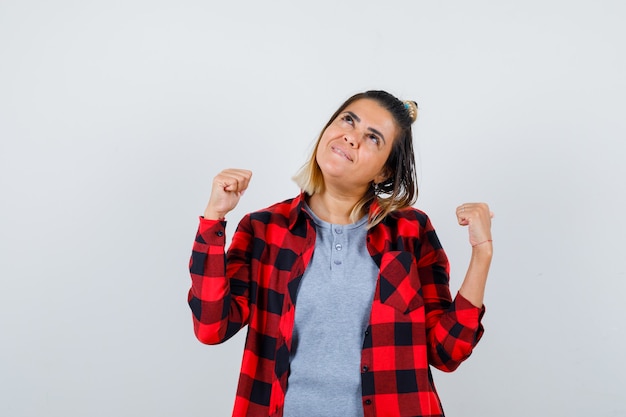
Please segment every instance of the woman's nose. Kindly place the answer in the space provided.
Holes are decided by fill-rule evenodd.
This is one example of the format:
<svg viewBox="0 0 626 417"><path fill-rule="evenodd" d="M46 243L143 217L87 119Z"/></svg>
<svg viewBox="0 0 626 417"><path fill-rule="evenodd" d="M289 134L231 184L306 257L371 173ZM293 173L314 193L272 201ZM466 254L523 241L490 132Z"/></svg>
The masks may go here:
<svg viewBox="0 0 626 417"><path fill-rule="evenodd" d="M357 147L358 145L358 141L351 135L345 134L344 136L344 140L352 147Z"/></svg>

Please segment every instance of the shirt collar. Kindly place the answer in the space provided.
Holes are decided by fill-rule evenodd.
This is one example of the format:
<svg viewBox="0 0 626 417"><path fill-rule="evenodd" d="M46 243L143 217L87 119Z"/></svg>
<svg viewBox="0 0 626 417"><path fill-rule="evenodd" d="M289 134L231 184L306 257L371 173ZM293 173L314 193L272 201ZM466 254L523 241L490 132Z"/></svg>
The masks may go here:
<svg viewBox="0 0 626 417"><path fill-rule="evenodd" d="M289 229L293 230L297 224L299 220L309 218L308 214L305 209L305 201L306 195L304 191L301 191L298 197L294 198L291 203L289 211Z"/></svg>
<svg viewBox="0 0 626 417"><path fill-rule="evenodd" d="M311 219L305 208L305 203L306 193L302 190L298 196L299 197L294 198L291 203L289 211L289 228L291 231L295 227L299 220L304 219ZM368 214L369 218L374 214L379 207L378 201L376 198L370 205L368 210Z"/></svg>

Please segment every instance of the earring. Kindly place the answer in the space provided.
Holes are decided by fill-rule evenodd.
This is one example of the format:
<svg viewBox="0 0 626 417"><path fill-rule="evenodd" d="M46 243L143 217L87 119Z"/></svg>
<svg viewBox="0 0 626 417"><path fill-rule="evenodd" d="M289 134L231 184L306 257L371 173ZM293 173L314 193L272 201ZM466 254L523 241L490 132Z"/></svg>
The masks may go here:
<svg viewBox="0 0 626 417"><path fill-rule="evenodd" d="M377 196L380 192L380 188L378 183L373 183L374 194Z"/></svg>

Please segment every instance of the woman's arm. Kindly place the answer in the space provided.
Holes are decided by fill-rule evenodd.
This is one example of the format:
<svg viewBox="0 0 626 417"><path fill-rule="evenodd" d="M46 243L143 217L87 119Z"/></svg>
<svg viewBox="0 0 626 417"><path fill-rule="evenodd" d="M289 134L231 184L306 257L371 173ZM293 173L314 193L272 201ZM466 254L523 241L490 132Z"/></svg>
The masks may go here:
<svg viewBox="0 0 626 417"><path fill-rule="evenodd" d="M430 244L422 243L418 267L426 310L426 322L429 344L429 363L442 371L449 372L455 370L471 353L483 334L481 319L484 312L483 299L487 275L491 259L492 243L490 228L492 215L487 205L482 203L462 205L456 210L460 225L469 226L470 240L472 247L472 259L462 286L455 298L451 300L449 288L449 264L430 222L427 223L422 241Z"/></svg>
<svg viewBox="0 0 626 417"><path fill-rule="evenodd" d="M241 222L233 240L228 258L225 257L225 225L224 216L236 206L248 185L251 174L250 170L224 170L214 178L211 196L203 217L201 218L192 251L189 267L192 283L188 296L188 302L193 314L194 330L197 338L203 343L212 344L220 343L228 339L247 323L249 315L248 297L249 265L249 247L252 240L246 224L247 217Z"/></svg>
<svg viewBox="0 0 626 417"><path fill-rule="evenodd" d="M493 245L491 231L491 219L494 215L490 211L488 205L484 203L465 203L457 208L456 212L458 221L460 225L468 227L470 244L472 245L472 253L469 265L463 282L458 292L476 307L482 307L483 303L487 278L493 254Z"/></svg>

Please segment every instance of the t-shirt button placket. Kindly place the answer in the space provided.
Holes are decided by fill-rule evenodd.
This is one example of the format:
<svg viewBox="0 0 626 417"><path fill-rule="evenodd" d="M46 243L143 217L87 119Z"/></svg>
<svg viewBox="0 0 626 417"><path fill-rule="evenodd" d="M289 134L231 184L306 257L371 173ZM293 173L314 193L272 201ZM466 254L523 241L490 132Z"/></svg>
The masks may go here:
<svg viewBox="0 0 626 417"><path fill-rule="evenodd" d="M341 242L342 239L339 237L337 237L333 240L340 240L339 242L335 242L334 246L335 252L331 255L333 259L333 264L337 266L343 265L343 261L341 255L340 257L340 252L341 252L343 248L343 244ZM335 226L334 231L337 235L341 235L343 232L343 228L339 226Z"/></svg>

